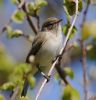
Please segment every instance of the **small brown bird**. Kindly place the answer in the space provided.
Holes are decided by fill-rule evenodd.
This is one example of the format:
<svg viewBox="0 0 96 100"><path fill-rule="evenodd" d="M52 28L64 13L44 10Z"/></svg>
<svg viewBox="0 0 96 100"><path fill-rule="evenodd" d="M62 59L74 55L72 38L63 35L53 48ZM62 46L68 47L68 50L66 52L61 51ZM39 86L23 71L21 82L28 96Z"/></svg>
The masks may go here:
<svg viewBox="0 0 96 100"><path fill-rule="evenodd" d="M61 23L59 23L63 20L56 18L48 18L44 23L42 26L41 32L37 34L37 35L34 39L32 45L32 47L27 57L26 61L27 63L31 63L34 68L33 73L34 74L36 73L39 68L40 72L42 68L42 72L41 72L44 76L46 79L47 77L44 73L51 67L52 63L52 62L57 55L59 55L60 50L62 45L63 38L62 37L62 30ZM26 81L24 85L23 92L22 91L22 96L25 96L27 92L28 86L28 82Z"/></svg>

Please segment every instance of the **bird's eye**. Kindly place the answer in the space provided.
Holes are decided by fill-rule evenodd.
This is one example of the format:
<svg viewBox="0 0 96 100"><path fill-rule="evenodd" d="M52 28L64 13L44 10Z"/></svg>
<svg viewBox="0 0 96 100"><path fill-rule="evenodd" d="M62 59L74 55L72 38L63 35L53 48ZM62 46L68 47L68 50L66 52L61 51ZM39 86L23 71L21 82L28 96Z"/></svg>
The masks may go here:
<svg viewBox="0 0 96 100"><path fill-rule="evenodd" d="M51 23L47 28L49 29L47 30L51 30L53 27L53 25Z"/></svg>

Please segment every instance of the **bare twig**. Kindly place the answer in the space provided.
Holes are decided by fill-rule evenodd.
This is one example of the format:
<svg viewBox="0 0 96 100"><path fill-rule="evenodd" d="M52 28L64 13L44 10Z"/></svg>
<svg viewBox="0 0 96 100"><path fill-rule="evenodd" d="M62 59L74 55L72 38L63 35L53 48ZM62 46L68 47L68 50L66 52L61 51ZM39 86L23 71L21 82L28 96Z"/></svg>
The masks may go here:
<svg viewBox="0 0 96 100"><path fill-rule="evenodd" d="M68 48L65 47L64 52L61 56L58 62L58 65L57 63L55 67L60 77L63 81L65 84L65 85L69 84L67 80L66 81L66 76L68 76L64 73L66 72L61 68L63 67L60 67L61 63L61 60L63 55L66 51L66 50L70 49L70 47ZM72 23L70 21L71 17L68 12L65 6L65 4L63 7L67 17L67 23L70 24ZM68 26L65 32L67 34L70 27L71 26ZM66 44L67 47L67 44L69 40L69 38ZM65 0L64 0L64 4L65 2Z"/></svg>
<svg viewBox="0 0 96 100"><path fill-rule="evenodd" d="M40 30L40 18L38 14L37 15L37 10L33 11L35 12L33 17L35 17L37 21L37 27L38 31L37 29L38 33ZM32 15L31 14L31 16L32 16Z"/></svg>
<svg viewBox="0 0 96 100"><path fill-rule="evenodd" d="M21 9L25 2L25 0L23 0L19 3L18 8L19 9Z"/></svg>
<svg viewBox="0 0 96 100"><path fill-rule="evenodd" d="M65 84L65 85L70 84L67 80L66 78L67 74L65 72L62 68L63 67L60 67L63 54L62 53L61 57L60 57L58 62L55 66L56 69L60 77L63 81ZM64 52L64 53L72 48L73 48L75 47L71 44L70 46L69 44L69 47L65 47ZM68 43L69 39L68 39L67 43ZM67 44L65 45L67 46Z"/></svg>
<svg viewBox="0 0 96 100"><path fill-rule="evenodd" d="M83 40L81 40L81 44L82 54L82 63L83 71L83 75L84 87L84 91L85 97L84 95L84 100L88 100L87 97L88 92L87 91L87 76L86 63L86 48L85 48Z"/></svg>
<svg viewBox="0 0 96 100"><path fill-rule="evenodd" d="M32 43L33 39L34 38L30 35L22 34L21 36L25 38L27 40Z"/></svg>
<svg viewBox="0 0 96 100"><path fill-rule="evenodd" d="M78 14L78 0L76 0L76 13L75 11L76 14L72 23L68 31L68 33L65 39L62 49L61 49L59 54L62 55L63 55L64 51L65 48L70 35L73 27L76 21ZM43 81L41 86L36 96L35 100L38 100L39 97L47 81L47 79L43 79L45 80ZM54 68L58 62L60 58L60 56L58 57L57 58L53 64L52 64L51 68L48 73L48 77L49 76L51 75Z"/></svg>
<svg viewBox="0 0 96 100"><path fill-rule="evenodd" d="M24 1L22 8L25 13L26 13L26 17L29 25L34 33L37 34L38 32L35 26L32 21L30 16L28 14L26 9L26 5ZM19 3L21 3L21 0L18 0Z"/></svg>
<svg viewBox="0 0 96 100"><path fill-rule="evenodd" d="M86 63L86 49L84 45L84 41L82 39L81 41L80 44L81 42L82 55L82 62L83 72L83 76L84 88L84 92L85 96L84 94L84 100L87 100L88 98L87 84L87 76ZM81 27L82 28L86 20L88 10L90 2L90 0L87 1L87 6L86 6L83 16L84 14L82 22Z"/></svg>
<svg viewBox="0 0 96 100"><path fill-rule="evenodd" d="M6 31L7 27L12 21L11 18L6 25L0 30L0 35L4 32Z"/></svg>
<svg viewBox="0 0 96 100"><path fill-rule="evenodd" d="M40 20L39 16L36 15L37 23L38 33L40 30Z"/></svg>
<svg viewBox="0 0 96 100"><path fill-rule="evenodd" d="M72 49L73 47L74 49L74 45L72 44L70 45L69 46L65 48L65 52L66 52Z"/></svg>
<svg viewBox="0 0 96 100"><path fill-rule="evenodd" d="M84 12L83 13L83 18L81 26L82 29L84 23L85 23L88 11L89 8L90 0L88 0L87 3L87 5Z"/></svg>
<svg viewBox="0 0 96 100"><path fill-rule="evenodd" d="M18 87L14 89L12 95L10 96L10 100L15 100L16 95L17 96L19 89L19 87Z"/></svg>
<svg viewBox="0 0 96 100"><path fill-rule="evenodd" d="M38 33L37 28L36 30L35 26L32 21L30 16L28 14L26 8L25 0L19 0L17 1L21 4L18 5L18 9L21 9L21 7L26 14L26 17L30 27L31 27L32 31L36 34ZM9 18L9 22L0 30L0 34L6 31L7 26L13 21L10 19ZM39 25L39 17L38 19L38 27Z"/></svg>

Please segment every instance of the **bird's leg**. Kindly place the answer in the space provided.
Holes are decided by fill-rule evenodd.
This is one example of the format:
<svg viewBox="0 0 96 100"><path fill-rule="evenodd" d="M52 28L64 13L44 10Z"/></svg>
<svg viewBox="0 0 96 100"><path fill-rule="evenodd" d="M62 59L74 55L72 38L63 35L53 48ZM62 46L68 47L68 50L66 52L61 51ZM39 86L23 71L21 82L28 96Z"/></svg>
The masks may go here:
<svg viewBox="0 0 96 100"><path fill-rule="evenodd" d="M52 64L55 62L58 57L61 57L60 53L59 55L58 55L53 59Z"/></svg>
<svg viewBox="0 0 96 100"><path fill-rule="evenodd" d="M49 82L50 78L50 76L46 75L41 69L39 65L36 66L38 70L41 74L43 77L47 79L47 82Z"/></svg>

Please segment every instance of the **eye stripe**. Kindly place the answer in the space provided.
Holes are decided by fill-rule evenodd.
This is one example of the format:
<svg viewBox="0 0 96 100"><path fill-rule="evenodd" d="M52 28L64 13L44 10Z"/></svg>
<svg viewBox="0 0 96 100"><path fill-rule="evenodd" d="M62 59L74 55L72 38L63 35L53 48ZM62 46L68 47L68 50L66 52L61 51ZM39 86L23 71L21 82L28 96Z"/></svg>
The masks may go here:
<svg viewBox="0 0 96 100"><path fill-rule="evenodd" d="M42 26L41 32L42 31L43 31L49 28L50 30L51 26L52 26L52 27L56 24L62 21L61 19L54 18L51 18L47 19L43 25Z"/></svg>
<svg viewBox="0 0 96 100"><path fill-rule="evenodd" d="M50 23L45 24L47 25L43 25L46 27L51 26L49 25L54 25Z"/></svg>

